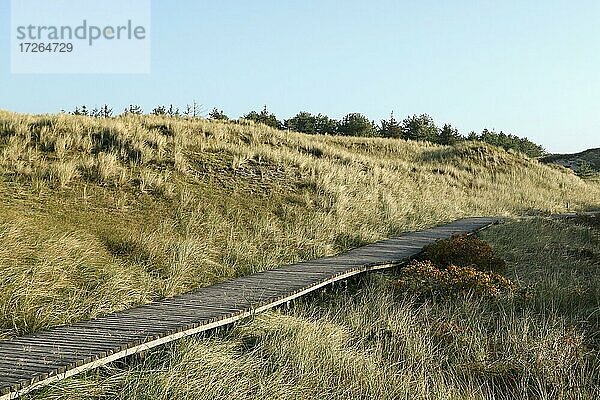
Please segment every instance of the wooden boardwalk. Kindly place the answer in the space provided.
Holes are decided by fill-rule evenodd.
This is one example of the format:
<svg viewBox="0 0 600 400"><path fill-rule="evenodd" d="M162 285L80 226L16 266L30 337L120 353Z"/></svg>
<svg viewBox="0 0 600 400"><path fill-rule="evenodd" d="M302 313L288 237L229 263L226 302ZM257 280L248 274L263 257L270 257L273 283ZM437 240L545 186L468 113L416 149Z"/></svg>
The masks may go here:
<svg viewBox="0 0 600 400"><path fill-rule="evenodd" d="M393 267L418 254L424 246L436 240L450 237L455 234L471 233L489 226L497 221L492 218L468 218L443 226L405 235L353 250L345 254L287 266L222 283L194 292L92 320L55 328L48 331L0 342L0 400L14 399L24 394L52 383L145 350L191 335L229 324L257 313L285 303L330 284L365 272Z"/></svg>

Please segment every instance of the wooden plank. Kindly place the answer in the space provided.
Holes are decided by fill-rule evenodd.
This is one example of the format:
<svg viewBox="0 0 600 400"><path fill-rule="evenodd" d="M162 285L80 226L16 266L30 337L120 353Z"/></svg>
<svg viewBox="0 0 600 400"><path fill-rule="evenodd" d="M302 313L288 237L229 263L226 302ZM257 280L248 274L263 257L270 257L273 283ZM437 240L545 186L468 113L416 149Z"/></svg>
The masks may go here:
<svg viewBox="0 0 600 400"><path fill-rule="evenodd" d="M231 281L225 288L233 295L235 295L235 298L232 297L231 300L236 299L234 300L241 301L252 302L256 300L264 298L265 294L276 294L285 293L286 291L285 287L281 287L274 290L272 289L261 288L261 293L247 289L250 286L244 282ZM200 295L204 293L198 293Z"/></svg>
<svg viewBox="0 0 600 400"><path fill-rule="evenodd" d="M253 282L257 281L264 282L271 282L275 288L275 286L280 287L278 286L288 287L291 285L307 285L313 282L314 280L320 278L314 275L306 276L283 276L273 273L269 274L265 274L253 276L253 279L249 279L245 281Z"/></svg>
<svg viewBox="0 0 600 400"><path fill-rule="evenodd" d="M38 337L29 339L21 338L9 342L5 345L1 345L0 349L13 348L11 349L21 348L25 351L27 351L28 346L41 345L47 345L52 346L61 345L68 346L72 348L79 347L83 349L103 347L109 348L122 342L123 338L120 339L115 337L103 340L97 337L87 337L83 334L71 335L59 332L53 332L52 334L44 337Z"/></svg>
<svg viewBox="0 0 600 400"><path fill-rule="evenodd" d="M9 368L3 368L1 377L8 377L15 382L23 381L29 383L34 383L46 379L51 375L52 369L47 369L39 370L33 367L29 368L13 367Z"/></svg>
<svg viewBox="0 0 600 400"><path fill-rule="evenodd" d="M271 274L280 276L284 277L289 275L290 276L306 277L307 278L313 277L318 279L322 279L331 275L327 272L309 271L302 270L300 267L295 269L282 267L282 268L267 271Z"/></svg>
<svg viewBox="0 0 600 400"><path fill-rule="evenodd" d="M42 350L46 350L50 354L56 353L75 352L81 353L90 351L99 350L110 349L114 347L114 343L107 344L97 343L92 346L84 342L74 343L62 342L63 339L51 337L45 340L39 340L26 344L3 344L1 350L3 352L12 352L12 354L23 354L23 355L36 353Z"/></svg>
<svg viewBox="0 0 600 400"><path fill-rule="evenodd" d="M283 295L288 292L287 288L283 287L267 288L259 286L250 282L232 283L228 288L232 290L237 290L242 297L247 295L247 298L253 298L256 300L262 300L266 298L268 299L272 296L278 296Z"/></svg>
<svg viewBox="0 0 600 400"><path fill-rule="evenodd" d="M113 321L97 320L89 323L90 326L104 326L115 329L120 329L125 330L129 327L137 330L142 329L146 329L148 333L155 334L159 336L164 336L159 333L170 334L198 324L200 322L195 322L183 321L178 323L173 321L167 323L160 321L154 321L132 320L122 320L124 321L112 320Z"/></svg>
<svg viewBox="0 0 600 400"><path fill-rule="evenodd" d="M131 328L135 328L135 326L143 326L149 323L156 323L156 326L163 326L168 327L177 325L180 322L195 322L200 318L189 315L185 315L179 316L179 319L170 316L163 310L151 308L144 308L137 311L139 313L121 316L106 316L91 321L95 327L99 328L103 326L101 323L110 323L115 321L119 321L125 324L130 324Z"/></svg>
<svg viewBox="0 0 600 400"><path fill-rule="evenodd" d="M22 374L16 373L11 373L7 371L5 373L4 371L0 373L0 380L1 380L7 384L12 386L19 385L22 383L26 383L30 382L32 378L28 374L25 378Z"/></svg>
<svg viewBox="0 0 600 400"><path fill-rule="evenodd" d="M261 290L267 290L273 292L280 292L285 293L296 288L303 288L320 279L315 277L311 280L307 280L297 281L291 280L287 282L284 278L276 279L272 277L252 277L254 278L238 282L238 284L244 285L253 289L257 288Z"/></svg>
<svg viewBox="0 0 600 400"><path fill-rule="evenodd" d="M54 360L62 364L69 365L79 365L109 356L110 354L114 354L114 352L100 351L98 350L86 352L78 351L66 350L62 353L60 355L47 353L45 349L40 349L35 353L31 353L28 358L37 360L38 359L43 358L47 360Z"/></svg>
<svg viewBox="0 0 600 400"><path fill-rule="evenodd" d="M41 359L52 360L61 364L68 368L72 366L78 366L90 362L98 357L86 356L81 354L73 353L60 355L58 354L49 354L41 350L34 355L36 355L35 359L37 360Z"/></svg>
<svg viewBox="0 0 600 400"><path fill-rule="evenodd" d="M77 337L82 336L102 338L110 338L116 340L136 340L147 335L142 331L137 331L133 330L128 326L126 330L104 329L100 330L96 328L82 324L77 326L71 326L60 330L60 332Z"/></svg>
<svg viewBox="0 0 600 400"><path fill-rule="evenodd" d="M17 397L10 396L10 394L18 391L23 389L29 385L29 380L11 376L9 375L4 376L0 374L0 382L2 382L2 399L12 399Z"/></svg>
<svg viewBox="0 0 600 400"><path fill-rule="evenodd" d="M244 307L248 304L235 304L243 302L238 293L233 293L231 292L225 295L206 296L202 291L193 295L188 295L162 301L159 303L169 305L177 305L188 301L199 302L213 309L220 309L224 312L229 311L234 311L240 307ZM151 305L148 308L155 306Z"/></svg>
<svg viewBox="0 0 600 400"><path fill-rule="evenodd" d="M204 304L194 308L182 308L189 304L193 304L190 300L186 300L177 305L169 304L163 306L140 310L139 315L120 318L104 318L91 321L88 326L93 327L108 327L121 325L132 330L138 328L158 327L165 328L171 328L184 323L198 323L203 321L203 320L226 316L241 310L241 307L220 307Z"/></svg>
<svg viewBox="0 0 600 400"><path fill-rule="evenodd" d="M59 339L49 339L44 342L40 342L32 343L25 348L21 345L9 346L3 346L2 352L23 358L43 358L47 360L53 359L64 360L69 358L76 359L87 357L102 357L115 350L118 346L114 344L101 344L103 343L91 344L57 343Z"/></svg>
<svg viewBox="0 0 600 400"><path fill-rule="evenodd" d="M167 318L175 320L184 320L193 322L197 322L210 317L224 316L244 310L240 307L222 307L203 304L201 305L195 305L191 300L185 300L180 302L176 306L172 303L168 304L161 304L151 308L145 309L143 314L141 316L154 313L161 316L161 318Z"/></svg>
<svg viewBox="0 0 600 400"><path fill-rule="evenodd" d="M189 307L191 313L198 318L201 318L207 315L215 316L232 314L243 311L249 308L249 305L239 306L232 306L228 304L222 304L216 305L200 297L188 297L174 301L157 303L154 307L148 309L148 310L159 309L166 309L173 310L176 312L181 309L182 312Z"/></svg>
<svg viewBox="0 0 600 400"><path fill-rule="evenodd" d="M0 369L3 371L10 371L11 368L32 368L35 370L42 369L52 371L57 371L61 373L66 371L67 366L55 362L46 364L37 360L31 360L25 359L23 360L16 360L13 362L4 361L0 361Z"/></svg>
<svg viewBox="0 0 600 400"><path fill-rule="evenodd" d="M52 339L55 339L55 342L71 344L76 343L95 346L104 344L109 345L116 345L128 339L132 339L136 337L136 335L123 334L119 335L112 334L104 337L97 334L91 329L88 331L81 329L73 330L61 330L52 332ZM18 344L26 345L30 343L50 343L47 336L41 336L25 341L14 340L12 344L20 345Z"/></svg>

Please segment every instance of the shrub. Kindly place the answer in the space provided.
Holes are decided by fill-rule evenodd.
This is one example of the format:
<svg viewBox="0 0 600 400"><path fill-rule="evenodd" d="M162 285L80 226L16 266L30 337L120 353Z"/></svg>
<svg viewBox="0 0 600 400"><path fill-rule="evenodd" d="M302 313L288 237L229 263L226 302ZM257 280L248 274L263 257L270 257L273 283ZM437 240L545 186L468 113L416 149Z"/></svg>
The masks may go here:
<svg viewBox="0 0 600 400"><path fill-rule="evenodd" d="M229 119L229 117L225 114L223 110L219 110L219 109L215 107L209 114L209 119L216 120L224 121L228 121Z"/></svg>
<svg viewBox="0 0 600 400"><path fill-rule="evenodd" d="M589 162L584 160L580 162L576 170L576 174L580 177L584 179L593 177L594 176L596 172L593 167Z"/></svg>
<svg viewBox="0 0 600 400"><path fill-rule="evenodd" d="M473 292L481 296L493 298L516 292L517 286L507 278L494 272L481 271L471 267L463 267L451 265L444 269L440 269L430 261L420 261L414 260L410 265L402 270L398 279L393 285L403 291L423 297L437 296L444 297L453 297L464 292Z"/></svg>
<svg viewBox="0 0 600 400"><path fill-rule="evenodd" d="M276 117L273 113L269 112L266 106L261 112L252 111L244 116L244 119L253 121L256 123L260 123L271 127L277 129L282 129L282 124Z"/></svg>
<svg viewBox="0 0 600 400"><path fill-rule="evenodd" d="M434 264L442 268L453 265L466 266L474 268L480 271L491 271L500 273L505 271L506 267L505 261L497 256L493 248L488 244L482 240L476 237L467 235L455 235L449 239L437 241L425 247L423 252L419 258L421 260L429 260Z"/></svg>

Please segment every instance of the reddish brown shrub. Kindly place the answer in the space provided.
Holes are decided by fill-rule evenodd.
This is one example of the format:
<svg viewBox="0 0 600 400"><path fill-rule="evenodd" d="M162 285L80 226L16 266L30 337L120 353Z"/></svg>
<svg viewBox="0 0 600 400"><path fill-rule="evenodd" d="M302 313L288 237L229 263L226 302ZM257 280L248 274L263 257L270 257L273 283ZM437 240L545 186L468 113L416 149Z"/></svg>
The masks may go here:
<svg viewBox="0 0 600 400"><path fill-rule="evenodd" d="M440 268L444 268L453 265L472 267L480 271L491 271L500 273L506 271L506 264L504 260L497 256L493 248L488 244L482 240L476 237L467 235L456 235L449 239L437 241L425 247L423 252L419 258L421 260L429 260Z"/></svg>
<svg viewBox="0 0 600 400"><path fill-rule="evenodd" d="M507 278L495 272L478 270L472 267L462 267L451 265L444 269L437 268L431 261L415 261L401 270L399 278L394 284L398 289L424 297L436 296L447 297L453 297L460 293L470 291L485 297L497 297L517 291L516 285Z"/></svg>

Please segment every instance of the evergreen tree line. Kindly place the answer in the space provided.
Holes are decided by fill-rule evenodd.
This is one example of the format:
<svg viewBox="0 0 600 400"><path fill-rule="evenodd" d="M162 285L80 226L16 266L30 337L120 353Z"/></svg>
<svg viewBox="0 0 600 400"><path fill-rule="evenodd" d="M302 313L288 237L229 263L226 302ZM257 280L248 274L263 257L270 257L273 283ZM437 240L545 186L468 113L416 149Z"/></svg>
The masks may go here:
<svg viewBox="0 0 600 400"><path fill-rule="evenodd" d="M409 116L401 121L397 120L392 112L389 118L382 120L378 124L359 113L352 113L347 115L341 120L332 119L322 114L314 115L307 112L301 112L289 119L281 121L265 107L261 112L253 111L247 114L243 118L267 125L279 129L285 129L310 134L338 135L351 136L395 138L400 139L425 141L445 145L450 145L469 140L477 140L507 149L519 151L532 157L539 157L547 153L543 147L525 138L521 138L515 135L485 129L479 134L472 132L467 135L463 135L450 124L445 124L441 129L437 126L432 118L426 114ZM213 119L224 119L224 113L215 108L208 116Z"/></svg>
<svg viewBox="0 0 600 400"><path fill-rule="evenodd" d="M426 141L444 145L450 145L469 140L477 140L503 148L507 150L511 149L519 151L532 157L539 157L547 153L543 147L525 138L521 138L515 135L484 129L481 133L471 132L467 135L462 134L450 124L445 124L441 129L437 126L432 118L426 114L409 116L401 121L397 120L392 112L389 118L381 120L378 124L360 113L351 113L339 120L334 119L322 114L315 115L308 112L300 112L290 119L280 120L265 107L260 111L252 111L246 114L241 118L266 125L277 129L288 130L311 134L396 138L397 139ZM150 114L163 116L193 118L205 116L203 107L194 102L183 110L172 105L155 107ZM89 109L85 106L75 108L70 114L109 118L113 115L112 109L105 105L99 108ZM231 119L221 110L215 108L207 114L209 119L227 121ZM130 105L123 111L122 115L143 115L143 109L136 105Z"/></svg>

